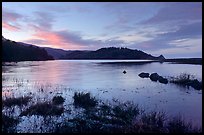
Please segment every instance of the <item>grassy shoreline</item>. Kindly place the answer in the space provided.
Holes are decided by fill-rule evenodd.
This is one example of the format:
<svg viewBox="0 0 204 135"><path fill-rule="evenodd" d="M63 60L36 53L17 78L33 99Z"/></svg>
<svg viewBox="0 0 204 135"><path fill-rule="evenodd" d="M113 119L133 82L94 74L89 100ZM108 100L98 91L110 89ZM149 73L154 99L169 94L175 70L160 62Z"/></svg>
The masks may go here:
<svg viewBox="0 0 204 135"><path fill-rule="evenodd" d="M202 58L173 58L171 59L158 60L144 59L55 59L58 60L143 60L145 61L136 62L132 61L126 62L101 62L101 64L145 64L155 62L169 62L173 64L187 64L202 65ZM18 62L16 61L7 61L3 62L2 61L2 66L7 66L7 64L5 63L14 63L14 64ZM45 60L48 61L56 61L54 60ZM17 61L20 62L25 62L23 61Z"/></svg>
<svg viewBox="0 0 204 135"><path fill-rule="evenodd" d="M177 64L189 64L202 65L202 58L177 58L173 59L165 59L164 62L170 62L174 64L174 63Z"/></svg>
<svg viewBox="0 0 204 135"><path fill-rule="evenodd" d="M198 133L202 132L202 128L192 127L192 123L187 123L180 117L169 118L164 112L153 111L148 113L141 109L136 105L130 102L126 102L124 103L118 102L115 104L104 103L104 102L94 97L89 93L83 93L75 92L73 98L73 103L69 105L77 109L82 111L74 112L78 114L71 118L64 119L60 122L55 121L53 117L59 118L63 115L72 115L64 111L63 103L67 98L60 96L56 96L50 101L45 101L41 103L32 103L31 106L21 111L20 115L15 117L11 115L2 114L3 120L2 131L8 133L17 133L16 127L18 123L22 121L22 117L26 117L39 116L43 117L45 125L47 123L52 126L49 126L49 130L43 130L43 125L28 125L39 127L40 131L36 132L56 133ZM26 106L25 102L18 102L24 98L14 98L13 100L15 102L11 102L12 99L9 99L10 103L9 105L11 108L15 106ZM26 100L26 102L30 102L30 100ZM38 119L34 122L37 123ZM31 132L35 132L37 131L28 131ZM10 113L15 113L14 111ZM17 102L18 104L14 103Z"/></svg>

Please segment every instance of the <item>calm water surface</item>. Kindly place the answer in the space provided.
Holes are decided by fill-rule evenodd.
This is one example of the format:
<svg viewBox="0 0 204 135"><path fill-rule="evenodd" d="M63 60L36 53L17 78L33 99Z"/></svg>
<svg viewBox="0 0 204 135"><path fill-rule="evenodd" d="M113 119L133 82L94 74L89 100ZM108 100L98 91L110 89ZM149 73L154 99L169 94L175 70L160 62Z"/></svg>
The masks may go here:
<svg viewBox="0 0 204 135"><path fill-rule="evenodd" d="M181 87L171 83L163 84L157 82L153 82L148 78L143 79L137 75L142 72L147 72L151 73L156 72L160 75L167 77L177 76L183 73L193 74L198 80L202 80L202 65L179 64L161 63L157 62L141 64L139 60L138 63L125 63L103 64L103 62L121 62L120 60L57 60L55 61L25 62L11 63L6 63L6 66L2 66L2 84L3 88L2 97L14 96L16 97L26 95L31 92L37 95L36 100L52 99L53 96L57 94L61 95L66 99L65 106L71 102L74 91L81 91L90 92L99 99L110 101L117 98L120 102L131 101L148 111L158 110L159 111L164 111L169 117L178 115L182 116L186 120L191 122L195 125L202 126L202 91L197 91L190 87L188 88ZM122 62L133 62L132 60L123 60ZM126 74L121 73L126 70ZM38 91L43 88L43 92Z"/></svg>

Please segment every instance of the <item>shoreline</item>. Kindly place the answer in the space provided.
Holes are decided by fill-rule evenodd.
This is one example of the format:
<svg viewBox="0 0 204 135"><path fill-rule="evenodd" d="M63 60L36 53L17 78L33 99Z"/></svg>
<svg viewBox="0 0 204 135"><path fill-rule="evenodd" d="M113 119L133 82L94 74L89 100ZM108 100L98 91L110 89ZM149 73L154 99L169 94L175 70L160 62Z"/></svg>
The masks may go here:
<svg viewBox="0 0 204 135"><path fill-rule="evenodd" d="M161 63L166 62L170 62L172 64L189 64L198 65L202 65L202 58L175 58L173 59L156 60L152 60L144 59L145 60L137 59L63 59L47 60L44 61L48 61L63 60L117 60L119 61L108 62L101 62L101 64L137 64L141 63L142 64L155 62L159 62ZM9 62L9 63L13 62L18 63L15 61L2 61L2 66L4 66L4 63ZM121 60L134 60L132 61L120 61ZM24 61L17 61L20 62L26 62ZM135 60L141 60L139 61L133 61Z"/></svg>
<svg viewBox="0 0 204 135"><path fill-rule="evenodd" d="M177 58L173 59L165 59L164 62L171 62L172 64L176 63L174 64L189 64L202 65L202 58Z"/></svg>

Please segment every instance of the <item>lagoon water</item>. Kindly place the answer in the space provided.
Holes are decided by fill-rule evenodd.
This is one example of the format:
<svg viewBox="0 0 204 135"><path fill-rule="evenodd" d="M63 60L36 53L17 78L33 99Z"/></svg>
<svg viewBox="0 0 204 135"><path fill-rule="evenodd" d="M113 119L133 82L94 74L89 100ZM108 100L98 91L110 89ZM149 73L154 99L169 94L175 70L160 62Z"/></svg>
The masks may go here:
<svg viewBox="0 0 204 135"><path fill-rule="evenodd" d="M202 65L179 64L163 63L156 62L148 63L141 63L141 61L133 60L56 60L54 61L48 61L8 63L2 67L2 98L9 97L19 97L24 95L33 94L36 96L34 100L41 100L52 99L53 96L58 95L62 95L66 100L64 104L70 104L72 101L73 91L79 91L90 92L95 97L105 101L109 101L118 100L122 102L130 101L138 105L145 110L150 111L164 111L169 117L181 115L186 121L192 122L195 126L202 126L202 91L195 90L189 86L189 88L183 87L170 83L166 84L162 84L158 82L153 82L148 78L141 78L137 75L142 72L146 72L151 73L155 72L167 78L180 75L182 73L187 73L195 76L195 79L202 80ZM127 70L127 74L123 74L123 70ZM113 63L106 63L108 62L115 62Z"/></svg>

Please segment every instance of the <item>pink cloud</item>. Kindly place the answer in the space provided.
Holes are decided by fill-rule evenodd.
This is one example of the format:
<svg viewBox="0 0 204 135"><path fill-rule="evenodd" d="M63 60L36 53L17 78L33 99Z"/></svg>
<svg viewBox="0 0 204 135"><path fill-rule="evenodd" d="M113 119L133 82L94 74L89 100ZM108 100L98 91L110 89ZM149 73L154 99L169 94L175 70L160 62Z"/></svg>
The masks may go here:
<svg viewBox="0 0 204 135"><path fill-rule="evenodd" d="M53 44L51 45L56 44L54 45L62 44L63 43L63 39L59 36L56 34L52 32L44 31L40 31L42 32L38 32L34 34L33 33L33 38L41 39L46 40L48 44Z"/></svg>
<svg viewBox="0 0 204 135"><path fill-rule="evenodd" d="M118 40L105 40L103 41L95 39L84 39L80 33L72 31L65 30L59 31L55 31L49 30L46 28L42 28L41 26L37 26L37 25L32 24L30 25L29 26L29 30L30 29L34 32L29 39L23 41L21 42L26 42L32 44L34 44L40 46L58 48L70 50L70 49L79 50L83 50L97 49L100 47L108 46L119 45L124 43L124 41Z"/></svg>
<svg viewBox="0 0 204 135"><path fill-rule="evenodd" d="M31 38L27 40L24 40L24 42L26 42L34 44L41 46L47 46L56 48L71 49L81 49L85 47L85 46L75 43L70 39L66 38L66 39L62 36L56 32L43 29L40 28L40 27L33 25L29 26L35 31L34 34L32 34Z"/></svg>
<svg viewBox="0 0 204 135"><path fill-rule="evenodd" d="M2 22L2 28L6 29L10 31L18 31L20 28L12 25L8 23L4 22Z"/></svg>

